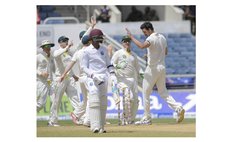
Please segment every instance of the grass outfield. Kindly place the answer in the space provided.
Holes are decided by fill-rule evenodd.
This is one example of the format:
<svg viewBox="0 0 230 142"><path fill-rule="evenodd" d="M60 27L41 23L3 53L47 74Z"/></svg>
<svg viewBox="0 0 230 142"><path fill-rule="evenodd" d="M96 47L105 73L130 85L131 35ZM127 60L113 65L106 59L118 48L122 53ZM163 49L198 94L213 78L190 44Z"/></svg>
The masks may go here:
<svg viewBox="0 0 230 142"><path fill-rule="evenodd" d="M152 120L153 124L151 125L140 125L138 126L134 125L118 126L117 124L117 120L111 120L113 119L107 121L111 123L112 124L108 124L104 127L107 131L107 133L99 134L95 134L90 131L88 127L82 126L77 126L73 124L71 120L59 121L60 127L48 127L47 125L47 121L37 121L37 137L195 137L196 135L196 128L195 119L185 119L182 123L178 124L175 121L175 119L154 119Z"/></svg>

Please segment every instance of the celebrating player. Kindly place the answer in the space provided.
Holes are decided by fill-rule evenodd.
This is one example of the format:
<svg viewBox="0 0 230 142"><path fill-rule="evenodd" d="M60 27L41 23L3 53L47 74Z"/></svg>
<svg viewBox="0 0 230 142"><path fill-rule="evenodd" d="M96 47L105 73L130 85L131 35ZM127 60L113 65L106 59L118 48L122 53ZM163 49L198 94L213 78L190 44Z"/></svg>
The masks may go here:
<svg viewBox="0 0 230 142"><path fill-rule="evenodd" d="M77 94L77 87L76 82L79 78L72 73L74 72L71 72L64 78L62 82L59 82L60 80L61 75L65 72L65 68L69 63L71 59L71 57L68 52L69 49L73 46L73 42L68 43L70 39L64 36L61 36L58 40L60 47L59 49L54 51L53 56L54 56L55 70L56 79L55 80L55 95L54 100L52 104L50 112L50 116L48 124L48 126L60 126L57 124L58 118L58 114L59 106L61 102L61 99L65 91L73 107L75 111L71 112L71 116L74 120L72 121L75 121L81 117L84 113L85 112L83 108L79 98Z"/></svg>
<svg viewBox="0 0 230 142"><path fill-rule="evenodd" d="M96 25L96 21L94 17L92 15L91 20L90 27L86 30L88 31L81 31L79 34L80 41L78 45L77 44L77 49L79 49L79 50L75 52L71 60L70 64L66 67L65 71L62 75L61 80L63 80L65 75L69 72L74 65L75 65L77 70L76 75L80 77L79 81L80 83L81 92L83 96L83 106L82 106L85 111L85 113L79 120L73 118L73 122L78 125L82 124L86 126L89 126L89 120L88 107L86 110L87 102L87 90L84 83L85 79L84 81L85 76L84 75L80 69L80 63L82 59L83 53L83 52L87 46L89 46L91 43L91 41L88 35L90 35L89 34L95 26Z"/></svg>
<svg viewBox="0 0 230 142"><path fill-rule="evenodd" d="M125 114L126 116L122 119L126 119L126 120L122 122L127 122L130 124L134 123L134 121L138 107L138 99L137 92L138 94L137 85L137 79L138 77L137 76L139 72L139 66L137 56L131 53L131 48L130 44L131 40L128 36L123 36L122 40L122 44L124 48L119 50L115 52L111 60L112 63L116 70L117 80L118 78L118 84L120 91L124 89L129 89L126 91L127 90L122 91L126 93L122 95L125 95L126 101L124 101L122 101L127 103L124 105L126 107L122 109L125 110ZM131 116L130 120L127 120L129 115L131 115ZM131 108L130 111L132 112L128 112L129 107ZM132 102L129 104L127 101L128 101ZM130 105L131 105L132 106L127 106Z"/></svg>
<svg viewBox="0 0 230 142"><path fill-rule="evenodd" d="M107 51L106 48L101 46L100 43L102 43L103 39L103 34L101 30L97 29L93 29L90 33L90 37L93 41L92 45L86 48L84 52L82 61L81 66L82 71L88 76L87 80L86 87L88 90L90 120L90 124L91 130L95 133L104 133L106 132L104 128L106 115L107 105L107 82L108 78L107 74L108 70L111 75L111 80L115 82L117 82L117 77L116 79L115 73L113 69L113 65L111 65L109 56Z"/></svg>
<svg viewBox="0 0 230 142"><path fill-rule="evenodd" d="M128 35L131 39L139 48L144 49L142 48L147 48L148 64L144 74L143 84L143 88L144 110L144 116L141 120L136 122L137 126L139 124L151 124L150 105L150 95L155 84L156 84L158 91L158 92L163 99L167 102L170 108L177 112L177 116L178 116L176 120L178 123L182 121L183 121L185 111L180 104L175 101L169 94L167 90L165 81L166 77L165 68L165 55L167 55L167 43L165 37L161 34L155 32L153 27L151 23L149 22L145 22L140 27L143 33L147 38L145 42L143 43L139 42L131 33L126 27L126 30Z"/></svg>
<svg viewBox="0 0 230 142"><path fill-rule="evenodd" d="M83 108L86 109L87 101L87 91L85 87L85 86L84 82L85 84L86 77L80 70L80 62L82 59L83 53L86 48L92 43L92 41L88 35L85 35L82 39L81 37L81 41L83 45L82 49L76 52L75 53L71 60L70 64L67 66L65 70L60 79L60 81L63 81L66 76L67 73L69 72L76 62L78 62L77 67L78 67L80 72L79 73L79 77L80 85L83 95ZM86 114L85 119L84 125L88 126L91 125L87 123L89 123L88 117L89 118L88 114ZM73 122L76 124L80 124L80 122L76 121ZM85 112L88 113L88 110Z"/></svg>
<svg viewBox="0 0 230 142"><path fill-rule="evenodd" d="M50 92L50 88L52 77L51 68L50 63L51 65L51 58L52 58L50 54L50 48L54 46L54 44L47 40L43 40L41 45L40 47L44 50L39 54L37 56L37 112L39 112L44 106L46 102L46 99Z"/></svg>

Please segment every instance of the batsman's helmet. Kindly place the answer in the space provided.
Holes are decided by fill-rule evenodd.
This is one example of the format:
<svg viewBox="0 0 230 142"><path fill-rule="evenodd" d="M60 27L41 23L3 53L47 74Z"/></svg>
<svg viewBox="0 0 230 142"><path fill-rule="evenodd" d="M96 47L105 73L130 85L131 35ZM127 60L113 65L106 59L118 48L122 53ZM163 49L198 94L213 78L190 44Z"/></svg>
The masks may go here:
<svg viewBox="0 0 230 142"><path fill-rule="evenodd" d="M91 39L95 42L101 42L101 44L104 38L104 36L101 30L99 29L93 29L90 33L89 35Z"/></svg>

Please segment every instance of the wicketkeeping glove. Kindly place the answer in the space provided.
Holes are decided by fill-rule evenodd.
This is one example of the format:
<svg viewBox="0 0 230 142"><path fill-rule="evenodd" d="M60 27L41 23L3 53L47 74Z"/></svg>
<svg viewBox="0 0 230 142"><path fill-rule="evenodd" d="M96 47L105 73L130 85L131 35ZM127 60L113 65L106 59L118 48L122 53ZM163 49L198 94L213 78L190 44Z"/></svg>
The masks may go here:
<svg viewBox="0 0 230 142"><path fill-rule="evenodd" d="M123 69L127 67L128 63L124 60L120 62L119 62L116 67L118 69Z"/></svg>

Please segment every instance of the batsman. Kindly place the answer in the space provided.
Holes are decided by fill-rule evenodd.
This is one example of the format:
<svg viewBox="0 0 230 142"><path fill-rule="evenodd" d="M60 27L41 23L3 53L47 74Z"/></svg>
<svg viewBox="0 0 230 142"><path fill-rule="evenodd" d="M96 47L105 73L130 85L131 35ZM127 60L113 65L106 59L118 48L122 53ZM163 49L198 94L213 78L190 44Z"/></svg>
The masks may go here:
<svg viewBox="0 0 230 142"><path fill-rule="evenodd" d="M107 105L107 95L108 77L108 73L110 73L111 81L113 82L117 82L117 78L116 78L113 65L111 65L110 59L106 48L100 45L103 42L104 36L101 30L97 29L93 29L90 33L90 35L89 35L92 40L92 45L88 46L84 51L82 60L81 65L81 70L87 75L86 86L86 87L88 91L89 105L90 123L90 129L91 129L93 133L106 133L106 130L104 128L106 115Z"/></svg>

